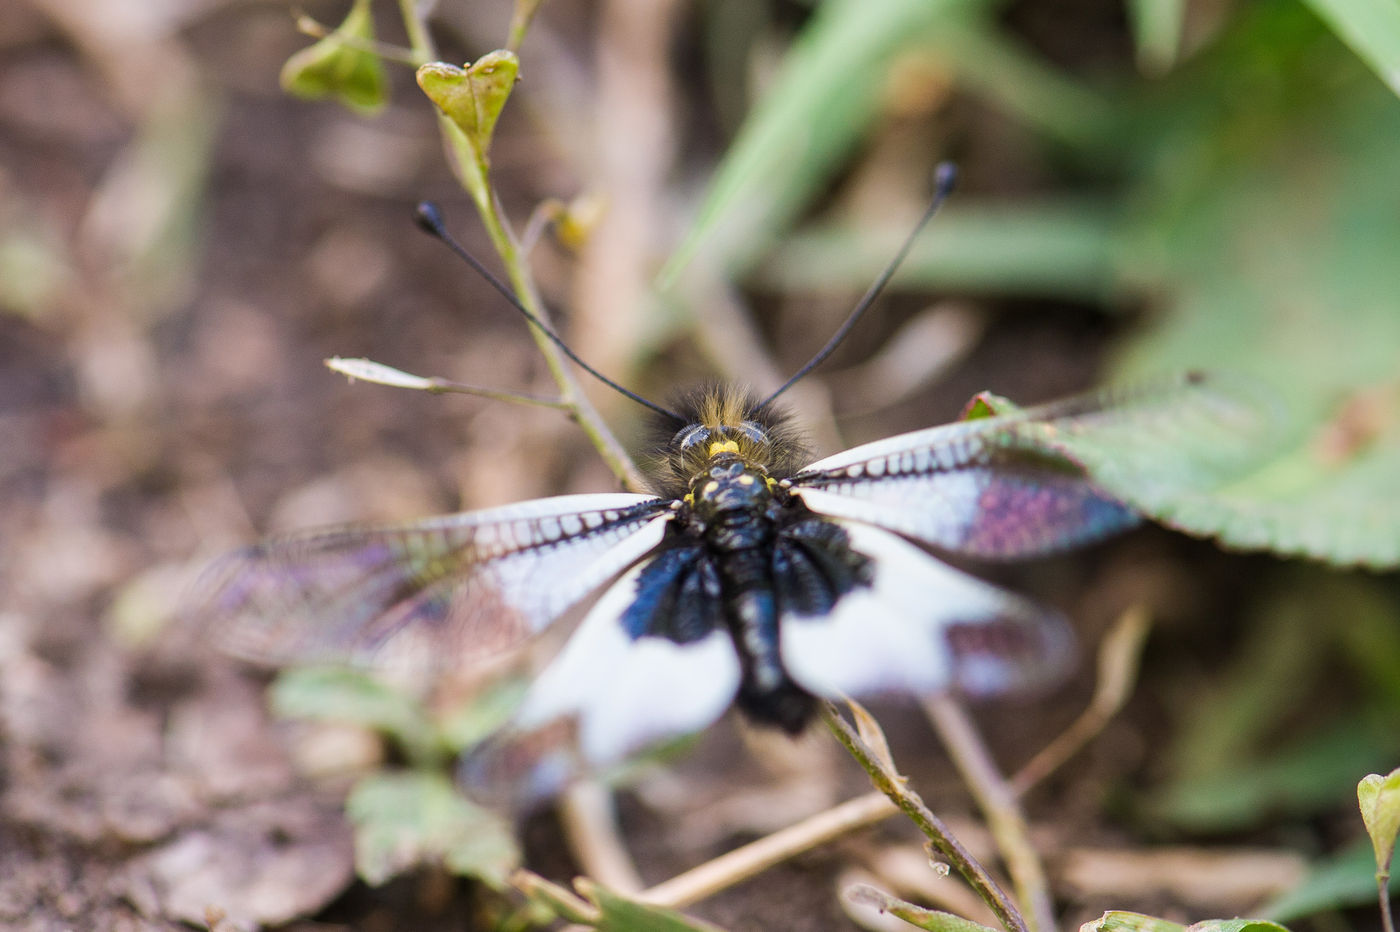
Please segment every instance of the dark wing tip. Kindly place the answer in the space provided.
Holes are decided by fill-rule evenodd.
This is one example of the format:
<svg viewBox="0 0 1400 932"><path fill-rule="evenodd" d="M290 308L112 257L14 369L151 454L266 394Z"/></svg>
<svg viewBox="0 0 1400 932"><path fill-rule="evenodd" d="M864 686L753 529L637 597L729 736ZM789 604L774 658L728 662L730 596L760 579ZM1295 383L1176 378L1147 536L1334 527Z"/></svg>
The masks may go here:
<svg viewBox="0 0 1400 932"><path fill-rule="evenodd" d="M1066 619L1056 612L1036 609L1024 615L1004 616L993 621L981 620L974 623L954 623L945 628L945 640L951 654L951 686L957 693L974 698L1034 692L1052 687L1063 681L1075 668L1077 660L1074 635Z"/></svg>

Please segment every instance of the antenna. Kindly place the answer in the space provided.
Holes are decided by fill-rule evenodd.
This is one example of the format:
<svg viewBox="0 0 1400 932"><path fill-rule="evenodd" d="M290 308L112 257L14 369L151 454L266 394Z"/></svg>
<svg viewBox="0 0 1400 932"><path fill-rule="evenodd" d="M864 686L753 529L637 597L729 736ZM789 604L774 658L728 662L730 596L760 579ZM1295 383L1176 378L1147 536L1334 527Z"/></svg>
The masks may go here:
<svg viewBox="0 0 1400 932"><path fill-rule="evenodd" d="M770 404L797 382L828 358L843 341L859 320L880 295L909 252L917 236L939 210L954 188L957 178L957 167L951 162L941 162L935 170L935 190L928 206L895 255L867 290L850 314L829 340L826 345L782 385L762 402L761 407Z"/></svg>
<svg viewBox="0 0 1400 932"><path fill-rule="evenodd" d="M631 391L596 370L577 355L558 335L523 304L513 291L484 266L478 259L461 245L447 230L440 209L432 202L422 201L416 207L416 219L420 228L445 244L460 258L464 260L496 290L534 327L550 340L572 361L599 381L631 400L661 415L677 421L685 421L682 416Z"/></svg>

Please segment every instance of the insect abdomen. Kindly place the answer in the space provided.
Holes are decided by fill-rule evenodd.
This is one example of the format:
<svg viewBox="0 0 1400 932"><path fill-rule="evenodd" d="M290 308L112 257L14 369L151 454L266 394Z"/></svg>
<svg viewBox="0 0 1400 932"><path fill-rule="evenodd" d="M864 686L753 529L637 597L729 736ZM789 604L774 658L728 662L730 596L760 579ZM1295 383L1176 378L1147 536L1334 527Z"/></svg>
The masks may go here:
<svg viewBox="0 0 1400 932"><path fill-rule="evenodd" d="M758 723L779 727L794 734L802 730L810 720L815 710L813 697L791 680L781 661L778 599L772 571L774 529L768 524L762 544L749 548L718 552L715 556L724 595L725 613L741 666L741 685L735 702L743 712ZM755 524L768 522L760 516L753 516Z"/></svg>

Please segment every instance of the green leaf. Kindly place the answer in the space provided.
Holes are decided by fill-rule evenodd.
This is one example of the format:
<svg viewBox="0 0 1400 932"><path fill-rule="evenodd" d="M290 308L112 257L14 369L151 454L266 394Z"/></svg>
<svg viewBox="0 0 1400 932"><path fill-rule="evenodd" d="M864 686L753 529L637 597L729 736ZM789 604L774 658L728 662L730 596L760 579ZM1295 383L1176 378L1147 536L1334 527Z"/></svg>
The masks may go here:
<svg viewBox="0 0 1400 932"><path fill-rule="evenodd" d="M1290 932L1285 927L1269 920L1257 919L1233 918L1200 921L1189 926L1187 932Z"/></svg>
<svg viewBox="0 0 1400 932"><path fill-rule="evenodd" d="M1357 906L1375 906L1377 897L1374 852L1369 844L1361 842L1316 865L1302 883L1267 904L1260 912L1281 922L1324 911ZM1400 876L1391 877L1389 891L1392 896L1400 894Z"/></svg>
<svg viewBox="0 0 1400 932"><path fill-rule="evenodd" d="M441 127L452 153L452 166L484 217L493 215L495 210L490 180L490 147L497 121L513 89L518 73L518 59L512 51L500 50L484 55L474 63L462 67L440 62L426 63L419 68L416 75L419 86L439 109Z"/></svg>
<svg viewBox="0 0 1400 932"><path fill-rule="evenodd" d="M843 895L852 904L869 907L894 916L915 927L933 932L994 932L987 927L950 913L923 908L905 901L867 884L856 884L846 890Z"/></svg>
<svg viewBox="0 0 1400 932"><path fill-rule="evenodd" d="M1359 782L1357 789L1358 802L1361 814L1375 851L1377 868L1384 873L1389 870L1397 837L1400 832L1400 767L1385 776L1370 773Z"/></svg>
<svg viewBox="0 0 1400 932"><path fill-rule="evenodd" d="M1184 927L1180 924L1134 912L1122 911L1107 911L1099 919L1084 923L1080 928L1080 932L1184 932Z"/></svg>
<svg viewBox="0 0 1400 932"><path fill-rule="evenodd" d="M1066 457L1083 467L1095 484L1160 523L1192 533L1213 536L1240 546L1262 534L1259 530L1218 509L1217 502L1246 475L1276 454L1284 423L1282 414L1266 390L1251 382L1220 375L1189 374L1173 381L1146 381L1121 391L1102 411L1087 414L1070 409L1065 417L1012 422L1016 446Z"/></svg>
<svg viewBox="0 0 1400 932"><path fill-rule="evenodd" d="M420 864L441 863L455 874L477 877L501 889L521 858L509 823L497 814L472 803L459 794L447 778L434 772L380 773L359 781L346 801L347 814L355 826L356 863L359 875L373 886Z"/></svg>
<svg viewBox="0 0 1400 932"><path fill-rule="evenodd" d="M466 141L481 160L487 160L496 123L515 85L519 64L514 53L502 49L487 54L463 68L437 61L423 65L417 70L417 81L424 92L462 133Z"/></svg>
<svg viewBox="0 0 1400 932"><path fill-rule="evenodd" d="M286 92L305 99L334 98L350 108L367 113L380 111L387 102L387 87L380 58L368 48L375 40L370 0L356 0L345 19L334 32L290 57L281 69L280 84Z"/></svg>
<svg viewBox="0 0 1400 932"><path fill-rule="evenodd" d="M602 932L724 932L719 927L684 915L675 911L626 898L581 877L574 883L579 892L598 907L602 913L595 927Z"/></svg>
<svg viewBox="0 0 1400 932"><path fill-rule="evenodd" d="M1139 262L1152 255L1169 298L1159 326L1143 334L1117 368L1127 379L1178 368L1228 368L1249 374L1269 386L1289 413L1278 425L1274 455L1238 481L1174 515L1173 524L1197 533L1213 533L1233 545L1381 569L1400 566L1400 496L1394 495L1400 468L1400 379L1397 375L1400 317L1395 308L1395 242L1400 241L1400 174L1394 171L1394 154L1400 147L1400 110L1393 97L1346 75L1331 78L1328 104L1309 107L1277 128L1255 125L1256 138L1214 138L1211 124L1200 125L1198 145L1215 151L1189 153L1199 166L1163 183L1136 233ZM1129 276L1144 279L1146 263Z"/></svg>
<svg viewBox="0 0 1400 932"><path fill-rule="evenodd" d="M523 676L512 676L504 678L465 702L455 704L438 727L444 743L453 751L459 753L473 747L504 726L523 700L530 684L529 679Z"/></svg>
<svg viewBox="0 0 1400 932"><path fill-rule="evenodd" d="M965 406L958 419L960 421L969 421L1013 413L1021 409L1007 398L989 391L982 391L973 397Z"/></svg>
<svg viewBox="0 0 1400 932"><path fill-rule="evenodd" d="M1359 57L1366 62L1394 93L1400 94L1400 4L1383 0L1304 0Z"/></svg>
<svg viewBox="0 0 1400 932"><path fill-rule="evenodd" d="M436 729L419 703L364 672L345 668L308 667L288 669L280 674L271 687L270 702L275 715L290 718L305 718L355 724L386 733L398 741L408 755L417 763L429 765L439 762L445 755L445 749L438 738Z"/></svg>
<svg viewBox="0 0 1400 932"><path fill-rule="evenodd" d="M1097 920L1081 925L1081 932L1289 932L1286 928L1268 920L1238 918L1203 920L1186 927L1174 922L1137 913L1122 911L1109 911Z"/></svg>

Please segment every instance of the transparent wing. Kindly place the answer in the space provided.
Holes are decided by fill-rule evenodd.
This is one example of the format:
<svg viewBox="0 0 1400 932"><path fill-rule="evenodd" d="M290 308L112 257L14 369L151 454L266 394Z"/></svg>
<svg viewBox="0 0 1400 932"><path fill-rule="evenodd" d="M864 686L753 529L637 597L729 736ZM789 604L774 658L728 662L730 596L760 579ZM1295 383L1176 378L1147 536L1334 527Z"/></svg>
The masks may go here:
<svg viewBox="0 0 1400 932"><path fill-rule="evenodd" d="M780 648L784 665L797 683L814 694L830 698L887 693L925 694L947 690L974 697L1031 690L1058 682L1074 665L1074 636L1063 617L951 568L893 534L854 522L837 521L849 533L851 549L870 558L874 570L871 584L848 591L826 615L784 615Z"/></svg>
<svg viewBox="0 0 1400 932"><path fill-rule="evenodd" d="M327 528L270 538L219 562L206 577L196 611L200 626L224 650L263 663L326 662L438 669L509 646L542 629L578 601L660 543L670 512L666 502L650 497L617 493L547 498L494 509L443 516L395 526Z"/></svg>
<svg viewBox="0 0 1400 932"><path fill-rule="evenodd" d="M1099 393L992 417L979 418L896 436L850 449L808 466L792 478L793 490L809 508L821 514L869 522L950 552L985 558L1008 559L1032 556L1089 542L1134 525L1139 517L1128 507L1095 487L1071 457L1055 452L1054 436L1130 420L1169 417L1194 393L1206 391L1188 379L1131 393Z"/></svg>

